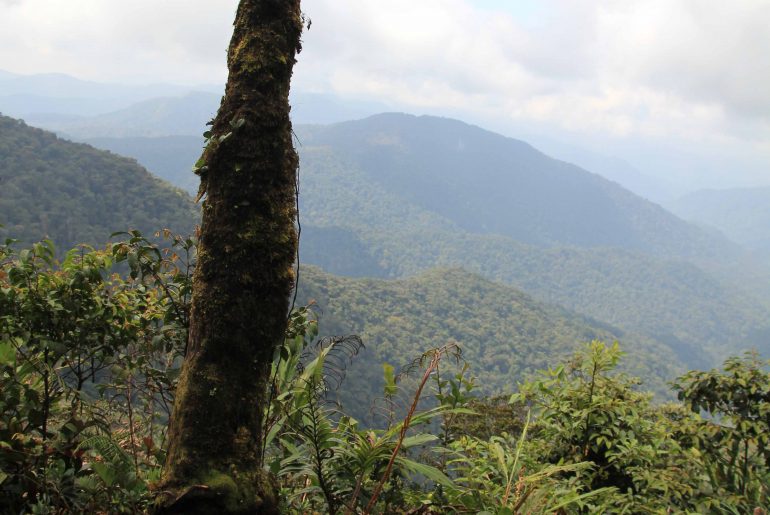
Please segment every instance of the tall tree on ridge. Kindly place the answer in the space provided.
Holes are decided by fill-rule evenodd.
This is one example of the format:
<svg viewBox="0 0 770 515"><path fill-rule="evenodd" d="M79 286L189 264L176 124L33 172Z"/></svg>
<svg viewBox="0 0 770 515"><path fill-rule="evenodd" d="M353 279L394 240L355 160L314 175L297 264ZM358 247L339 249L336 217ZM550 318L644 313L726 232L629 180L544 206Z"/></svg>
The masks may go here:
<svg viewBox="0 0 770 515"><path fill-rule="evenodd" d="M199 198L204 197L197 268L194 275L191 323L187 355L183 365L169 431L169 449L158 504L160 513L277 513L276 487L262 468L262 415L266 398L267 377L274 347L283 340L290 298L294 282L293 265L296 254L296 172L299 160L293 147L288 98L291 77L303 25L299 0L240 0L228 53L229 78L221 105L207 137L207 145L195 168L202 178Z"/></svg>

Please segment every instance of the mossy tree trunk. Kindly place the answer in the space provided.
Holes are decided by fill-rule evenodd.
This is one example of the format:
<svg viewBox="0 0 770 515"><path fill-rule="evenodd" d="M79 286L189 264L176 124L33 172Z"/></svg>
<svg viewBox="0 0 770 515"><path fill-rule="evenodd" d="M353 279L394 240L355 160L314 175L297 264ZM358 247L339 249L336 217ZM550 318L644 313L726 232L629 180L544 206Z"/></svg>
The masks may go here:
<svg viewBox="0 0 770 515"><path fill-rule="evenodd" d="M201 194L205 193L197 266L194 276L191 325L187 355L183 366L169 432L169 450L158 505L161 513L277 513L275 487L262 468L262 414L266 397L267 377L274 347L283 340L294 277L293 268L297 245L295 192L298 157L293 147L288 98L290 80L302 29L300 0L240 0L228 53L229 76L223 100L210 132L208 144L197 167L201 177Z"/></svg>

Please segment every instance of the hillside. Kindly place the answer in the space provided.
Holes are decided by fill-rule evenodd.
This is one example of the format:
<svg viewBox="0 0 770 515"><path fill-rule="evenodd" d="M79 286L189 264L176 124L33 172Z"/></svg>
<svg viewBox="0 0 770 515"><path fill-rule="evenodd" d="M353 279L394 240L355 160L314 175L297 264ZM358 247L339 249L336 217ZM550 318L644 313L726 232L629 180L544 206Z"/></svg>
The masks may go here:
<svg viewBox="0 0 770 515"><path fill-rule="evenodd" d="M750 296L684 260L683 256L706 262L731 251L724 241L681 221L661 209L592 174L546 157L525 144L450 120L427 118L431 124L438 124L436 143L416 142L406 145L372 145L354 140L383 138L391 131L427 120L403 115L385 115L396 128L379 129L378 116L370 127L367 120L340 125L356 135L333 135L341 126L297 126L298 146L301 157L302 262L320 265L329 272L347 276L393 278L413 275L437 266L462 267L490 279L520 288L543 301L559 304L594 318L667 342L689 366L709 366L715 357L751 346L768 346L764 338L770 316ZM441 142L457 132L472 134L468 142L480 141L480 148L505 154L510 146L514 153L507 157L491 157L476 148L481 163L511 161L514 170L539 186L527 195L514 191L512 197L531 196L532 212L506 214L511 202L496 205L487 201L488 193L474 191L467 170L476 170L468 160L466 170L446 165L452 156L442 156ZM97 138L92 144L130 155L159 175L194 192L198 179L188 170L200 151L200 136L155 138ZM577 236L566 235L567 241L535 244L516 241L517 235L531 233L538 219L552 236L568 232L547 210L551 208L569 218L568 207L576 213ZM601 245L598 235L591 244L592 221L583 217L581 196L575 194L571 205L558 199L570 196L560 177L561 172L574 175L575 191L586 190L599 199L590 212L608 243ZM372 163L378 153L384 155L384 164L396 158L404 172ZM638 247L653 239L658 243L653 256L643 254ZM494 195L505 196L512 187L503 176ZM538 175L537 162L551 168L547 180ZM393 182L383 177L394 172L398 177ZM706 241L709 247L691 256ZM671 227L676 241L664 234ZM553 199L548 191L552 184L556 192ZM618 224L631 228L627 235ZM597 207L609 205L607 214ZM583 247L573 242L581 237ZM438 153L435 166L430 159ZM430 132L421 137L430 141Z"/></svg>
<svg viewBox="0 0 770 515"><path fill-rule="evenodd" d="M204 143L203 136L195 136L175 135L173 136L145 137L101 137L84 139L83 142L100 149L136 159L138 163L159 177L193 195L198 191L199 177L192 172L192 166L201 154Z"/></svg>
<svg viewBox="0 0 770 515"><path fill-rule="evenodd" d="M498 234L525 243L541 246L619 247L662 257L719 259L732 252L730 244L670 214L656 204L643 200L616 184L571 164L550 158L524 142L508 138L458 121L434 117L397 114L384 114L356 121L296 130L302 147L328 147L349 166L355 166L367 181L417 207L437 214L464 230L480 234Z"/></svg>
<svg viewBox="0 0 770 515"><path fill-rule="evenodd" d="M106 137L136 137L182 135L201 135L206 129L205 123L211 119L216 112L221 95L204 92L191 92L181 96L154 98L142 101L119 110L93 116L70 119L52 116L40 115L27 117L29 122L57 132L73 138Z"/></svg>
<svg viewBox="0 0 770 515"><path fill-rule="evenodd" d="M300 251L303 262L317 264L334 273L355 276L400 277L412 275L437 266L460 267L482 274L486 278L521 288L540 300L561 305L600 320L668 342L689 366L704 366L725 352L733 352L757 343L751 336L768 325L767 312L738 290L723 283L694 265L681 260L666 260L619 248L540 247L522 243L504 235L474 233L436 212L423 208L399 191L391 191L373 179L354 161L346 159L333 147L310 147L306 141L300 149L302 163L302 192L300 196L303 236Z"/></svg>
<svg viewBox="0 0 770 515"><path fill-rule="evenodd" d="M319 264L335 274L359 276L394 277L410 276L436 266L463 267L492 280L525 290L539 300L559 305L625 329L643 333L667 343L689 367L708 366L718 357L752 346L761 346L765 352L770 351L766 341L754 336L767 327L767 312L737 291L726 286L691 264L664 262L617 249L542 249L518 243L508 238L493 235L487 236L430 229L410 231L344 230L340 228L318 228L304 225L301 249L302 262Z"/></svg>
<svg viewBox="0 0 770 515"><path fill-rule="evenodd" d="M0 238L13 237L28 243L47 236L52 238L59 248L67 248L78 243L100 244L106 241L112 232L136 228L148 234L165 226L181 232L191 231L197 219L197 209L187 194L154 177L134 161L85 145L66 141L49 132L31 127L17 120L0 115L0 221L5 227L0 229Z"/></svg>
<svg viewBox="0 0 770 515"><path fill-rule="evenodd" d="M722 190L703 190L687 195L669 203L667 207L684 219L711 226L721 231L734 241L752 249L770 251L770 187L749 188Z"/></svg>
<svg viewBox="0 0 770 515"><path fill-rule="evenodd" d="M617 329L540 302L515 289L496 284L459 269L433 270L406 280L386 280L335 277L315 267L302 267L300 275L300 293L297 301L303 304L314 299L319 316L319 327L321 336L356 334L361 336L367 349L350 364L342 399L344 405L357 407L359 416L365 416L368 403L382 393L382 363L387 362L400 369L429 348L452 342L461 344L464 358L472 365L471 373L477 377L480 391L486 393L508 392L517 381L568 356L583 343L595 339L610 341L619 340L632 359L627 360L634 372L648 379L647 387L665 391L664 380L674 376L681 368L681 363L667 346L636 335L626 334Z"/></svg>

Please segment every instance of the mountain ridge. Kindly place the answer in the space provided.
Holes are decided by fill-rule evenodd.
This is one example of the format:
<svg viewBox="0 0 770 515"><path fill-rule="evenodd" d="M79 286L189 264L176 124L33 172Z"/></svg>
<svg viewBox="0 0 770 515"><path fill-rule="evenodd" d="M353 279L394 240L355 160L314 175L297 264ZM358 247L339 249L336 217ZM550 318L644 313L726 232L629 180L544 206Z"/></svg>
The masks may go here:
<svg viewBox="0 0 770 515"><path fill-rule="evenodd" d="M178 232L191 232L197 217L197 208L186 193L155 177L131 159L62 139L50 132L28 126L22 121L0 115L0 222L6 226L0 229L0 238L10 237L17 238L28 244L45 237L51 237L59 249L64 250L78 243L103 244L113 232L132 228L139 229L148 235L161 228L159 222Z"/></svg>
<svg viewBox="0 0 770 515"><path fill-rule="evenodd" d="M726 239L721 240L667 213L662 207L638 197L612 182L574 165L548 157L527 143L500 135L459 121L428 116L417 117L400 113L387 113L355 121L308 129L299 126L297 132L304 147L330 145L350 163L359 167L388 191L396 190L408 200L452 220L464 229L474 232L503 234L522 242L543 246L573 245L580 246L618 246L667 257L715 259L735 251ZM472 196L475 203L470 205L467 199Z"/></svg>

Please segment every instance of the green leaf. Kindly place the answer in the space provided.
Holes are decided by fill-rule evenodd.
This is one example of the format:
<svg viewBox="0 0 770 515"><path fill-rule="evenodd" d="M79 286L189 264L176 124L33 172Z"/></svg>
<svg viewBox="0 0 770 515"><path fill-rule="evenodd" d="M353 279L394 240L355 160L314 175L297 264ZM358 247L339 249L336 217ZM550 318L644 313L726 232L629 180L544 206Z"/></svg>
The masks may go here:
<svg viewBox="0 0 770 515"><path fill-rule="evenodd" d="M16 350L10 342L6 341L2 341L0 344L0 365L15 366L16 358Z"/></svg>
<svg viewBox="0 0 770 515"><path fill-rule="evenodd" d="M397 457L396 462L410 472L421 475L430 480L447 487L455 487L454 482L442 472L436 468L425 464L419 463L409 459L401 457Z"/></svg>
<svg viewBox="0 0 770 515"><path fill-rule="evenodd" d="M114 482L117 476L116 471L110 464L106 463L97 462L93 462L91 465L93 469L97 474L104 482L107 486L111 486Z"/></svg>
<svg viewBox="0 0 770 515"><path fill-rule="evenodd" d="M383 363L382 368L383 366L384 377L385 383L384 392L386 396L394 396L397 392L397 388L395 382L394 367L387 363Z"/></svg>
<svg viewBox="0 0 770 515"><path fill-rule="evenodd" d="M407 437L403 439L402 446L403 448L407 448L426 444L437 440L438 438L434 435L424 433Z"/></svg>

